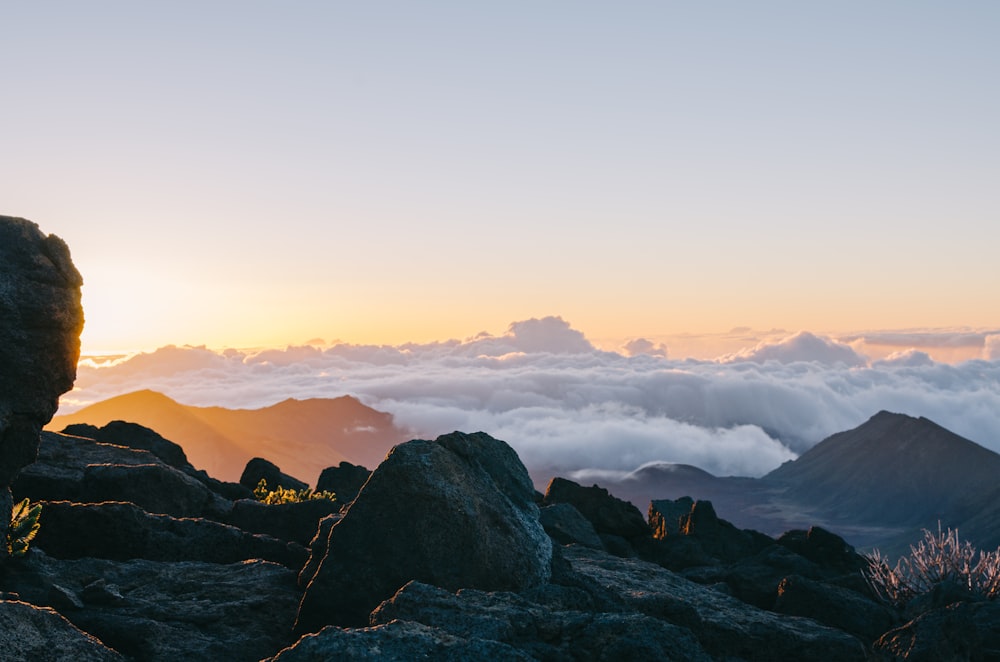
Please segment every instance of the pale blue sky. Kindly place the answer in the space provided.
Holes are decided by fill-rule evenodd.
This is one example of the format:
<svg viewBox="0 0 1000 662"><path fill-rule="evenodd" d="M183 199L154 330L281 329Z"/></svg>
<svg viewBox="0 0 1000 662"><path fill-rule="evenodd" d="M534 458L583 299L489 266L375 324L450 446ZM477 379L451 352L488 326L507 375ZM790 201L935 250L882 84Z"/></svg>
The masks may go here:
<svg viewBox="0 0 1000 662"><path fill-rule="evenodd" d="M727 329L739 325L815 330L1000 325L1000 84L1000 4L992 2L504 2L240 2L41 2L0 4L0 213L27 217L66 239L86 280L87 345L93 349L178 343L241 344L300 342L313 336L380 342L459 337L533 316L560 314L594 339Z"/></svg>

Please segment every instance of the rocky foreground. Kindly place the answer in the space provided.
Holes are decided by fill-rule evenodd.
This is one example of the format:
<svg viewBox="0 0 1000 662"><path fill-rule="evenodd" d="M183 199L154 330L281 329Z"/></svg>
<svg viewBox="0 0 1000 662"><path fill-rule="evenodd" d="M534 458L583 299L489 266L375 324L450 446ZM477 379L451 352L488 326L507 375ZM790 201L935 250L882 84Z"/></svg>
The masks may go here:
<svg viewBox="0 0 1000 662"><path fill-rule="evenodd" d="M820 528L787 532L777 538L735 527L717 516L710 502L687 499L653 501L646 516L601 488L553 478L543 496L535 491L517 455L507 444L482 433L454 433L431 440L413 440L396 446L372 472L346 464L323 471L316 489L334 491L338 498L268 505L253 498L257 483L299 489L306 483L260 458L247 465L239 483L218 481L190 464L182 448L146 428L128 423L74 427L66 434L40 433L74 376L82 314L79 307L80 278L63 243L22 219L0 218L0 533L7 537L13 499L42 503L41 529L24 556L0 545L0 658L7 660L409 660L416 659L607 660L734 660L997 659L1000 654L1000 605L954 590L935 592L899 611L875 602L860 573L864 562L842 539Z"/></svg>

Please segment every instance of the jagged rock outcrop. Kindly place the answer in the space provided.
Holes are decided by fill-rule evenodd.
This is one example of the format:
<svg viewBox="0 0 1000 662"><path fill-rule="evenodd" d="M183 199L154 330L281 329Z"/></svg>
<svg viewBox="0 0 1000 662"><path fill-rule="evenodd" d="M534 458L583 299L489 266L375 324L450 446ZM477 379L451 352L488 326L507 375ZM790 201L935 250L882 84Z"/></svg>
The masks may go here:
<svg viewBox="0 0 1000 662"><path fill-rule="evenodd" d="M251 490L256 488L261 480L265 480L266 488L270 490L276 490L279 486L285 489L303 490L309 488L308 484L298 479L281 472L280 468L269 461L260 457L249 460L239 480L239 484Z"/></svg>
<svg viewBox="0 0 1000 662"><path fill-rule="evenodd" d="M79 336L83 326L81 295L82 278L73 264L66 244L54 235L45 235L35 223L19 218L0 216L0 523L0 538L6 535L11 509L9 486L21 468L33 462L36 456L40 429L50 421L58 406L58 397L73 387L80 348ZM6 557L6 545L0 545L0 562Z"/></svg>
<svg viewBox="0 0 1000 662"><path fill-rule="evenodd" d="M18 562L17 572L8 572L4 584L34 605L56 607L70 622L128 658L147 661L185 660L211 662L220 660L255 661L269 656L292 643L291 630L299 595L293 570L265 561L249 561L231 565L191 562L170 563L139 560L121 562L99 559L57 560L35 550ZM41 656L33 659L78 659Z"/></svg>
<svg viewBox="0 0 1000 662"><path fill-rule="evenodd" d="M151 514L132 503L112 502L85 504L66 502L43 502L44 524L33 544L53 557L67 559L91 557L115 560L142 559L162 561L198 561L220 563L231 563L258 558L273 561L295 570L299 569L307 558L307 552L302 546L268 536L250 533L241 529L202 518L180 518Z"/></svg>
<svg viewBox="0 0 1000 662"><path fill-rule="evenodd" d="M54 610L46 607L39 607L20 601L0 600L0 657L7 662L37 662L41 660L72 660L76 662L123 662L122 656L102 644L97 638L83 632Z"/></svg>
<svg viewBox="0 0 1000 662"><path fill-rule="evenodd" d="M165 463L153 453L72 436L43 432L37 461L22 470L12 487L14 494L20 498L29 497L33 500L65 500L89 503L105 501L127 501L137 504L149 512L184 517L223 517L232 507L232 503L189 474Z"/></svg>
<svg viewBox="0 0 1000 662"><path fill-rule="evenodd" d="M467 434L456 432L433 440L413 440L396 446L374 472L341 520L330 531L324 558L307 586L300 609L297 625L300 632L314 632L326 625L365 625L371 610L413 579L453 590L472 587L487 590L521 590L548 580L553 546L539 523L533 485L515 452L507 444L483 433Z"/></svg>
<svg viewBox="0 0 1000 662"><path fill-rule="evenodd" d="M103 443L125 446L133 449L149 451L165 463L177 469L193 469L182 447L166 439L150 428L134 423L117 420L110 422L101 428L87 424L77 424L68 426L63 430L63 434L90 438Z"/></svg>
<svg viewBox="0 0 1000 662"><path fill-rule="evenodd" d="M352 464L348 462L341 462L338 466L325 468L321 473L317 482L316 491L320 492L324 491L333 492L340 503L348 503L354 499L370 475L370 470L362 466Z"/></svg>
<svg viewBox="0 0 1000 662"><path fill-rule="evenodd" d="M543 504L570 503L591 523L598 534L617 536L626 540L651 536L651 531L642 514L634 505L613 496L605 489L598 486L584 487L567 479L556 477L549 482L544 497Z"/></svg>
<svg viewBox="0 0 1000 662"><path fill-rule="evenodd" d="M865 597L854 591L803 577L793 575L780 580L773 610L779 613L807 617L857 636L869 645L895 625L897 618L890 608Z"/></svg>
<svg viewBox="0 0 1000 662"><path fill-rule="evenodd" d="M668 537L681 534L682 530L681 519L690 514L694 505L694 500L690 497L682 497L676 500L664 499L651 501L648 510L647 518L650 527L653 531L654 539L664 539Z"/></svg>

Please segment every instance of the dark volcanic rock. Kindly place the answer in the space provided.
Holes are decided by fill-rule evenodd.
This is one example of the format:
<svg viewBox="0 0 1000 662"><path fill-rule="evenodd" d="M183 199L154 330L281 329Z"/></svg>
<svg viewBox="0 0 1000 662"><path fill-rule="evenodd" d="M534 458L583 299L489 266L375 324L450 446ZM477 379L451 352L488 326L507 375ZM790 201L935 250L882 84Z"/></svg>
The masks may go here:
<svg viewBox="0 0 1000 662"><path fill-rule="evenodd" d="M34 550L18 564L17 572L9 572L4 584L34 604L49 606L55 585L84 603L84 609L63 608L63 614L76 626L100 639L104 644L133 659L153 662L177 660L255 662L292 643L291 630L299 595L292 570L264 561L251 561L230 565L190 562L169 563L140 560L117 562L100 559L56 560ZM37 660L78 658L41 656Z"/></svg>
<svg viewBox="0 0 1000 662"><path fill-rule="evenodd" d="M339 512L339 503L326 499L310 499L302 502L269 505L253 500L241 500L234 503L231 511L225 518L226 523L254 533L264 534L303 545L308 545L315 535L320 519Z"/></svg>
<svg viewBox="0 0 1000 662"><path fill-rule="evenodd" d="M85 472L88 466L96 464L136 465L160 463L158 459L150 453L107 444L98 443L89 439L42 431L37 461L21 470L12 486L13 492L20 498L28 497L34 500L65 500L80 501L82 497L82 488Z"/></svg>
<svg viewBox="0 0 1000 662"><path fill-rule="evenodd" d="M576 585L587 589L601 600L617 602L623 610L634 611L690 629L707 652L715 658L768 661L779 660L819 661L838 660L866 660L865 648L859 640L843 632L819 624L809 619L781 615L756 608L710 588L696 584L668 570L640 560L618 558L580 546L562 547L563 554L572 566L572 572L564 581L577 577Z"/></svg>
<svg viewBox="0 0 1000 662"><path fill-rule="evenodd" d="M483 433L467 434L456 432L433 441L415 440L396 446L371 476L342 519L330 531L326 554L303 596L297 627L301 632L316 631L326 624L364 625L371 610L413 579L453 590L467 587L488 590L519 590L543 583L549 578L553 544L539 523L531 480L514 451L506 444Z"/></svg>
<svg viewBox="0 0 1000 662"><path fill-rule="evenodd" d="M324 627L319 633L303 636L295 645L281 651L270 662L319 662L329 660L369 660L381 662L410 662L414 660L439 660L445 662L466 662L472 660L493 660L529 661L534 659L509 646L494 641L461 639L440 630L412 622L396 621L384 625L358 629L345 629L333 626Z"/></svg>
<svg viewBox="0 0 1000 662"><path fill-rule="evenodd" d="M774 542L771 538L758 532L738 529L733 525L717 516L710 501L695 501L689 514L680 519L681 534L695 538L705 551L712 556L725 561L734 561L756 553Z"/></svg>
<svg viewBox="0 0 1000 662"><path fill-rule="evenodd" d="M138 558L163 561L198 561L220 563L232 563L248 559L260 558L276 562L297 570L306 560L306 550L300 546L267 536L252 534L235 527L204 519L191 519L149 514L134 504L121 502L109 502L94 504L81 504L66 502L43 502L42 526L33 544L53 557L70 559L88 557L121 560Z"/></svg>
<svg viewBox="0 0 1000 662"><path fill-rule="evenodd" d="M354 499L370 475L371 471L362 466L352 464L348 462L342 462L337 466L324 469L319 476L316 489L317 492L326 491L335 493L338 501L342 503L348 503Z"/></svg>
<svg viewBox="0 0 1000 662"><path fill-rule="evenodd" d="M456 594L417 582L410 582L371 614L372 625L391 623L397 620L418 622L464 639L498 641L522 651L534 659L640 660L711 660L689 630L637 613L591 613L539 604L517 594L504 592L487 592L465 589Z"/></svg>
<svg viewBox="0 0 1000 662"><path fill-rule="evenodd" d="M597 486L584 487L570 480L557 477L552 479L547 487L543 503L549 505L560 503L570 503L587 519L591 522L597 533L619 536L627 540L651 535L651 531L641 513L634 505L610 495L607 490Z"/></svg>
<svg viewBox="0 0 1000 662"><path fill-rule="evenodd" d="M119 654L103 645L98 639L81 631L62 616L50 608L38 607L23 602L0 600L0 655L5 662L37 662L41 660L72 660L76 662L117 662L124 659Z"/></svg>
<svg viewBox="0 0 1000 662"><path fill-rule="evenodd" d="M343 516L339 514L331 514L319 520L315 534L308 544L308 558L306 563L302 568L298 576L298 586L304 590L315 574L326 554L328 541L331 529Z"/></svg>
<svg viewBox="0 0 1000 662"><path fill-rule="evenodd" d="M171 515L177 517L209 517L217 519L226 515L234 507L231 502L217 495L200 482L175 468L161 464L122 465L116 464L93 464L85 468L81 489L80 500L85 502L124 501L134 503L150 513Z"/></svg>
<svg viewBox="0 0 1000 662"><path fill-rule="evenodd" d="M247 464L240 478L239 483L250 490L254 490L262 479L265 480L267 489L274 491L280 486L286 489L302 490L310 488L307 483L281 472L276 465L262 458L253 458Z"/></svg>
<svg viewBox="0 0 1000 662"><path fill-rule="evenodd" d="M575 507L568 503L558 503L540 508L539 520L545 530L553 540L563 545L578 543L598 550L603 548L602 540L595 530L593 526Z"/></svg>
<svg viewBox="0 0 1000 662"><path fill-rule="evenodd" d="M866 565L865 561L843 538L820 527L814 526L805 531L799 530L792 530L785 533L776 540L777 543L797 553L824 568L845 573L859 573Z"/></svg>
<svg viewBox="0 0 1000 662"><path fill-rule="evenodd" d="M20 218L0 216L0 376L0 527L0 537L6 536L12 506L8 488L20 469L35 460L41 428L50 421L58 406L58 396L72 388L75 379L83 320L80 288L83 280L72 263L67 245L56 236L43 234L35 223ZM0 545L0 562L6 557L6 545Z"/></svg>
<svg viewBox="0 0 1000 662"><path fill-rule="evenodd" d="M990 602L958 603L928 612L908 623L883 635L873 646L877 660L905 660L909 662L936 662L942 660L990 661L1000 659L1000 603Z"/></svg>
<svg viewBox="0 0 1000 662"><path fill-rule="evenodd" d="M849 590L798 576L789 576L780 582L774 604L774 612L807 617L857 636L866 643L871 643L893 626L895 621L894 613L888 608Z"/></svg>
<svg viewBox="0 0 1000 662"><path fill-rule="evenodd" d="M124 446L138 450L148 450L165 463L177 469L193 469L180 445L166 439L150 428L134 423L117 420L110 422L101 428L85 424L69 425L62 431L65 434L91 438L99 442Z"/></svg>

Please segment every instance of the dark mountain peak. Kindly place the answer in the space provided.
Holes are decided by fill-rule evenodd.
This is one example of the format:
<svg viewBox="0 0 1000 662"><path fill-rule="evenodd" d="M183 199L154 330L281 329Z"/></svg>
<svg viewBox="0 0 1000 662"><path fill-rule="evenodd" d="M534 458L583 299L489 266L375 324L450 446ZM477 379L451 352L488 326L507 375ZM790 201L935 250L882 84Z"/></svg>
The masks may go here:
<svg viewBox="0 0 1000 662"><path fill-rule="evenodd" d="M953 512L962 504L972 502L976 495L995 485L995 477L1000 471L1000 455L946 429L926 418L881 411L860 426L828 437L796 460L784 464L761 479L773 485L785 487L787 496L843 513L852 512L862 519L875 519L905 522L917 514Z"/></svg>

